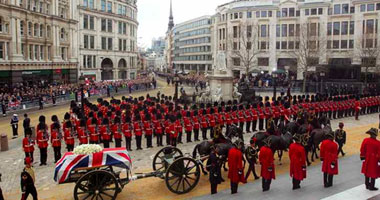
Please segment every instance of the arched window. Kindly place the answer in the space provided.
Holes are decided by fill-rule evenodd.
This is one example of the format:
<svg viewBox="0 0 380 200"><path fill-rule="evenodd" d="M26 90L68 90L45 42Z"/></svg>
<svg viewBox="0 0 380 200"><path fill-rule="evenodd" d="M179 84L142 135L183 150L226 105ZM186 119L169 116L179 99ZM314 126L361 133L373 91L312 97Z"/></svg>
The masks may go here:
<svg viewBox="0 0 380 200"><path fill-rule="evenodd" d="M4 30L4 22L2 17L0 17L0 32L3 32Z"/></svg>

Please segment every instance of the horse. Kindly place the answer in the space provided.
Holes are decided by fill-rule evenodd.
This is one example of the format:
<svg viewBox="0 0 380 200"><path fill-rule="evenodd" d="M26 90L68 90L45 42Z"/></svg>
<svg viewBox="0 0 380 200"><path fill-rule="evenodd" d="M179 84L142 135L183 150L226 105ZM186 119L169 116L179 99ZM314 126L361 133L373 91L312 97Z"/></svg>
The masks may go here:
<svg viewBox="0 0 380 200"><path fill-rule="evenodd" d="M312 150L311 161L314 162L314 155L317 160L319 158L317 152L318 147L319 149L319 144L325 139L325 135L333 130L329 124L326 124L323 128L319 129L315 129L311 131L308 145L311 149Z"/></svg>
<svg viewBox="0 0 380 200"><path fill-rule="evenodd" d="M278 158L279 156L280 165L282 164L281 161L282 161L283 151L288 149L290 145L293 141L293 136L291 133L287 132L278 136L276 135L268 135L264 132L259 132L255 134L251 139L256 138L256 144L260 150L260 148L265 145L264 144L263 140L269 137L271 142L270 145L271 150L275 153L277 150Z"/></svg>
<svg viewBox="0 0 380 200"><path fill-rule="evenodd" d="M243 141L244 141L243 132L243 130L239 127L234 124L233 124L231 125L230 125L226 131L226 137L230 140L232 141L235 137Z"/></svg>

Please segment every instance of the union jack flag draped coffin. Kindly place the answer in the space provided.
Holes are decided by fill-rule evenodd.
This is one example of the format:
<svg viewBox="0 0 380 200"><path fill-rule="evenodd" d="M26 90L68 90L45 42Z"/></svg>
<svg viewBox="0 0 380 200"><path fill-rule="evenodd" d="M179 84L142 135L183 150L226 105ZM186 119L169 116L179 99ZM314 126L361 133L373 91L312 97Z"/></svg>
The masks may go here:
<svg viewBox="0 0 380 200"><path fill-rule="evenodd" d="M132 162L128 152L125 148L108 148L100 152L89 155L77 155L72 152L68 152L64 154L64 155L56 164L54 178L55 181L59 183L63 183L67 181L70 175L71 171L72 171L78 168L90 167L111 166L115 166L128 169L127 170L131 169Z"/></svg>

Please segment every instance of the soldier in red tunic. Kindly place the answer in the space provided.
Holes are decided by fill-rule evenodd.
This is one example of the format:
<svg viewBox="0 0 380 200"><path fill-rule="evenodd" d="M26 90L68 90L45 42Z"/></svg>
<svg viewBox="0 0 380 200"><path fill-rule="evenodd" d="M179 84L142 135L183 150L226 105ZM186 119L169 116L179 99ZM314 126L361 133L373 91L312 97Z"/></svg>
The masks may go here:
<svg viewBox="0 0 380 200"><path fill-rule="evenodd" d="M142 150L141 146L142 134L142 129L140 123L140 119L141 119L139 115L137 115L133 124L133 127L136 140L137 150Z"/></svg>
<svg viewBox="0 0 380 200"><path fill-rule="evenodd" d="M109 131L109 122L108 118L105 117L102 122L102 125L99 126L101 138L103 143L104 148L109 148L109 146L111 139L111 133Z"/></svg>
<svg viewBox="0 0 380 200"><path fill-rule="evenodd" d="M128 151L132 151L131 144L132 137L132 133L131 120L129 116L126 116L125 118L125 122L122 127L122 129L126 142L126 148Z"/></svg>
<svg viewBox="0 0 380 200"><path fill-rule="evenodd" d="M290 176L292 177L293 189L294 190L299 189L300 187L300 182L304 179L306 178L306 155L304 147L300 144L302 140L302 136L301 134L297 134L293 136L295 143L292 143L289 147L290 168Z"/></svg>
<svg viewBox="0 0 380 200"><path fill-rule="evenodd" d="M190 112L188 110L186 113L186 117L184 117L184 123L186 134L186 142L188 143L192 142L191 139L191 137L193 126L191 122L190 116Z"/></svg>
<svg viewBox="0 0 380 200"><path fill-rule="evenodd" d="M64 139L66 146L68 152L69 152L73 151L75 142L74 137L74 129L73 129L71 121L67 121L66 123L65 121L65 126L66 128L64 130Z"/></svg>
<svg viewBox="0 0 380 200"><path fill-rule="evenodd" d="M257 106L257 105L258 104L254 103L251 108L252 120L252 132L256 132L257 125L258 115L256 110Z"/></svg>
<svg viewBox="0 0 380 200"><path fill-rule="evenodd" d="M260 148L259 161L261 165L261 166L262 188L264 192L269 190L272 179L275 179L275 173L274 156L272 151L270 147L271 141L270 142L270 137L268 137L263 141L265 145Z"/></svg>
<svg viewBox="0 0 380 200"><path fill-rule="evenodd" d="M162 142L163 132L162 121L163 121L162 117L160 113L157 113L156 118L153 122L156 135L157 139L157 145L158 147L163 146Z"/></svg>
<svg viewBox="0 0 380 200"><path fill-rule="evenodd" d="M334 132L332 131L326 134L327 139L322 142L320 149L320 158L323 163L322 164L322 171L324 174L324 187L331 187L333 184L333 176L338 174L338 144L334 142Z"/></svg>
<svg viewBox="0 0 380 200"><path fill-rule="evenodd" d="M361 105L358 97L355 102L355 119L358 120L359 120L359 116L361 109Z"/></svg>
<svg viewBox="0 0 380 200"><path fill-rule="evenodd" d="M376 178L380 177L380 141L375 138L378 136L378 130L375 128L371 128L370 130L366 132L366 133L370 135L370 137L365 139L362 143L360 151L360 154L361 160L364 160L361 171L365 176L365 181L366 189L373 191L375 191L379 189L375 187L375 182Z"/></svg>
<svg viewBox="0 0 380 200"><path fill-rule="evenodd" d="M143 122L144 130L147 143L147 148L153 148L152 143L152 137L153 131L151 125L151 117L150 115L146 115L145 119L147 120Z"/></svg>
<svg viewBox="0 0 380 200"><path fill-rule="evenodd" d="M178 113L177 116L177 118L175 122L175 131L177 135L177 142L180 144L182 144L182 134L183 130L182 123L182 117L180 113Z"/></svg>
<svg viewBox="0 0 380 200"><path fill-rule="evenodd" d="M246 107L245 111L244 109L244 113L246 124L246 132L248 133L252 132L250 131L252 119L252 114L250 109L250 105L248 104Z"/></svg>
<svg viewBox="0 0 380 200"><path fill-rule="evenodd" d="M40 122L37 126L37 143L40 150L40 166L45 165L46 165L47 159L47 150L49 138L48 132L48 128L45 122L45 116L40 116L39 118L39 122Z"/></svg>
<svg viewBox="0 0 380 200"><path fill-rule="evenodd" d="M88 125L88 128L90 136L90 144L98 144L99 142L99 133L97 131L97 120L96 118L92 118L91 123L92 124Z"/></svg>
<svg viewBox="0 0 380 200"><path fill-rule="evenodd" d="M77 128L79 143L82 144L88 144L88 136L86 130L86 121L82 119L81 121L80 119L80 124L78 128Z"/></svg>
<svg viewBox="0 0 380 200"><path fill-rule="evenodd" d="M61 157L61 142L62 136L60 131L60 127L59 123L53 123L51 127L52 127L51 134L51 144L53 148L54 152L54 157L55 161L54 163L58 162L58 161Z"/></svg>
<svg viewBox="0 0 380 200"><path fill-rule="evenodd" d="M118 148L122 146L121 144L122 142L122 135L120 131L120 126L121 120L119 115L116 115L114 119L114 123L110 125L111 133L114 136L115 140L115 147Z"/></svg>
<svg viewBox="0 0 380 200"><path fill-rule="evenodd" d="M25 130L25 138L23 138L22 145L23 145L23 149L25 153L25 158L30 157L33 163L34 158L33 156L34 150L34 145L35 143L31 137L32 133L31 129L30 128Z"/></svg>
<svg viewBox="0 0 380 200"><path fill-rule="evenodd" d="M208 139L207 136L207 130L209 126L208 127L208 122L206 116L207 115L206 110L203 110L203 115L201 116L201 120L200 124L201 122L202 132L202 136L203 140L207 140Z"/></svg>
<svg viewBox="0 0 380 200"><path fill-rule="evenodd" d="M239 182L245 183L244 174L243 160L242 162L243 157L241 150L240 152L241 146L243 144L234 144L234 147L229 150L228 155L228 169L229 167L228 173L228 177L230 180L231 190L231 194L235 194L238 190L238 186Z"/></svg>
<svg viewBox="0 0 380 200"><path fill-rule="evenodd" d="M198 114L197 110L194 111L194 116L192 118L193 127L194 135L194 141L200 141L199 138L199 133L200 125L199 121Z"/></svg>

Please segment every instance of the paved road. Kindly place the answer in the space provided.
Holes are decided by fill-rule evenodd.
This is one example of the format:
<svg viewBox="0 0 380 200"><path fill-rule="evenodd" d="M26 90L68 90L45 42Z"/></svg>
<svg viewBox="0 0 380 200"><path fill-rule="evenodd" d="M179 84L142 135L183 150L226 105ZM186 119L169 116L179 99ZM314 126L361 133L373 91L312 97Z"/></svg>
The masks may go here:
<svg viewBox="0 0 380 200"><path fill-rule="evenodd" d="M344 198L344 200L364 200L380 194L380 191L375 192L371 192L365 189L364 182L364 176L360 173L361 167L361 162L358 155L344 158L339 160L339 175L334 177L334 185L330 188L323 188L323 177L321 171L321 166L319 165L308 168L307 173L307 179L301 183L301 189L294 191L292 189L291 179L287 173L277 177L277 179L272 182L270 191L263 193L261 186L261 181L258 181L239 186L238 193L235 195L231 195L229 189L222 191L215 195L210 195L194 198L194 200L210 200L219 199L221 200L234 198L235 199L246 199L287 200L299 199L306 200L324 199L329 200L339 199L343 200L343 196L350 194L349 198ZM353 187L355 192L354 194L349 192ZM379 180L376 186L380 186Z"/></svg>

